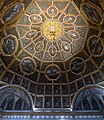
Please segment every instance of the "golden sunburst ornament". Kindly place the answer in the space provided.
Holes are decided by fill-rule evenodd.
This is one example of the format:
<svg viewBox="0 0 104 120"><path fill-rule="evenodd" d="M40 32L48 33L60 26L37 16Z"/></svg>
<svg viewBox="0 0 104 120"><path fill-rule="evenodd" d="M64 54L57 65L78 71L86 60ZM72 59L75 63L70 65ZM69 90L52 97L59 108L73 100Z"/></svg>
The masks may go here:
<svg viewBox="0 0 104 120"><path fill-rule="evenodd" d="M56 20L49 20L47 21L46 21L42 28L43 30L43 34L47 39L51 40L55 40L59 38L61 35L62 37L63 32L61 23L60 23Z"/></svg>

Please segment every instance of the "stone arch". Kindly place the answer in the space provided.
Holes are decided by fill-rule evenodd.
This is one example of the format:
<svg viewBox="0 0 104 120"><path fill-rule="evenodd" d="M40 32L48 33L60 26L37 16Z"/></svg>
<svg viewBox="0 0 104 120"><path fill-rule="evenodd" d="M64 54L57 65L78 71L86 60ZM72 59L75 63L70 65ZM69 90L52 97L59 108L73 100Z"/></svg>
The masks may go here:
<svg viewBox="0 0 104 120"><path fill-rule="evenodd" d="M30 95L23 87L16 85L4 85L6 86L2 86L0 89L0 109L3 110L33 110L33 103L32 99ZM16 107L18 103L18 105L20 105L18 108Z"/></svg>
<svg viewBox="0 0 104 120"><path fill-rule="evenodd" d="M73 99L72 104L72 109L75 110L104 110L104 99L103 101L104 93L104 88L102 86L96 85L97 86L93 85L89 85L89 86L84 87L79 90L78 93L77 92ZM92 103L93 100L93 105Z"/></svg>

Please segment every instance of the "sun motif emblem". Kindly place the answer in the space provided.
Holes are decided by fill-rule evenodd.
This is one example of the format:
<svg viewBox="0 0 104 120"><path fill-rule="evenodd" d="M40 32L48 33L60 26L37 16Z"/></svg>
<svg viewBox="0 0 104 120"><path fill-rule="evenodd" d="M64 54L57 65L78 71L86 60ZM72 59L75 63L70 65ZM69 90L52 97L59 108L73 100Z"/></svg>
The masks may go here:
<svg viewBox="0 0 104 120"><path fill-rule="evenodd" d="M56 20L50 20L46 21L42 28L43 28L43 34L47 39L52 40L57 40L61 35L62 37L63 32L61 23L60 23Z"/></svg>

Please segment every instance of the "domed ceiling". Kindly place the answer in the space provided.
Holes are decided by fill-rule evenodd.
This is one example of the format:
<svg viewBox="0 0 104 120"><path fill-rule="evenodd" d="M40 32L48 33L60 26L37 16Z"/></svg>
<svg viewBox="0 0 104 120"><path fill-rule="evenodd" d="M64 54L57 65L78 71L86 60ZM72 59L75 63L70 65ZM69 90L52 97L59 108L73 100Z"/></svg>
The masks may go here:
<svg viewBox="0 0 104 120"><path fill-rule="evenodd" d="M70 108L74 96L78 91L82 87L93 84L95 85L97 84L104 85L104 29L104 1L102 0L84 0L14 0L1 0L0 5L0 61L0 81L6 84L15 84L24 87L32 96L35 108Z"/></svg>

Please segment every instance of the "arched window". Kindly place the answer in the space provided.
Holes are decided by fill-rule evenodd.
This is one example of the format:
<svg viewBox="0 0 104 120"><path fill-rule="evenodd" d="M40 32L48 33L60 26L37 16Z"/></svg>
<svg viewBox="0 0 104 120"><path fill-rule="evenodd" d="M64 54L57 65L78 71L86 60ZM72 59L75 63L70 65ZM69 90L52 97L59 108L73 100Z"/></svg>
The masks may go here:
<svg viewBox="0 0 104 120"><path fill-rule="evenodd" d="M0 109L5 110L32 110L32 101L30 96L24 89L17 86L13 86L14 85L10 86L6 86L1 88L0 91Z"/></svg>
<svg viewBox="0 0 104 120"><path fill-rule="evenodd" d="M98 100L100 109L103 110L104 108L104 103L103 105L104 99L102 102L99 98Z"/></svg>
<svg viewBox="0 0 104 120"><path fill-rule="evenodd" d="M0 109L5 108L6 104L8 98L5 98L7 99L3 99L5 100L2 102L0 107L2 108Z"/></svg>
<svg viewBox="0 0 104 120"><path fill-rule="evenodd" d="M85 98L83 101L83 109L86 110L91 110L90 104L88 100Z"/></svg>
<svg viewBox="0 0 104 120"><path fill-rule="evenodd" d="M92 109L95 110L100 110L99 106L97 102L93 97L91 101L92 103Z"/></svg>
<svg viewBox="0 0 104 120"><path fill-rule="evenodd" d="M95 86L88 86L88 88L81 89L79 92L75 97L73 103L73 109L76 110L104 110L104 91L103 93L104 89L103 88Z"/></svg>
<svg viewBox="0 0 104 120"><path fill-rule="evenodd" d="M23 102L21 99L18 99L15 105L15 109L14 107L15 110L20 110L22 106Z"/></svg>
<svg viewBox="0 0 104 120"><path fill-rule="evenodd" d="M23 107L24 111L25 110L29 109L26 103L27 102L24 102Z"/></svg>
<svg viewBox="0 0 104 120"><path fill-rule="evenodd" d="M5 109L8 110L12 110L13 108L14 99L12 98L13 99L8 98L8 100L7 105Z"/></svg>

